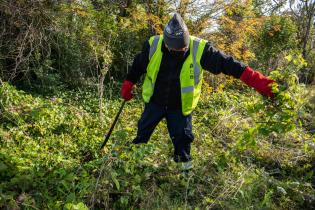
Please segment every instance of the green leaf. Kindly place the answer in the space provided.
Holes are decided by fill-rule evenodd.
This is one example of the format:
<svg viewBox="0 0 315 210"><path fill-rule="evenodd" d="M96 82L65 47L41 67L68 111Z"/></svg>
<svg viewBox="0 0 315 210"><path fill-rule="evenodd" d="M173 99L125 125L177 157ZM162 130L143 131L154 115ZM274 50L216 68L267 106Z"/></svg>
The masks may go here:
<svg viewBox="0 0 315 210"><path fill-rule="evenodd" d="M65 204L64 209L65 210L88 210L88 207L83 203L81 202L77 204L69 203Z"/></svg>
<svg viewBox="0 0 315 210"><path fill-rule="evenodd" d="M111 177L113 181L114 182L117 189L118 190L120 190L120 185L118 179L116 178L117 174L118 173L112 172L111 175Z"/></svg>

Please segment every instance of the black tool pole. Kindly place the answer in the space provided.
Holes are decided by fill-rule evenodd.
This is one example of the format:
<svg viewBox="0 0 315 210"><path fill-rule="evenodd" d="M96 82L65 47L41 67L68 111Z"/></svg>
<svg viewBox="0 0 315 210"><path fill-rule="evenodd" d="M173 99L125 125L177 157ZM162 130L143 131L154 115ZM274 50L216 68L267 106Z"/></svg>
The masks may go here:
<svg viewBox="0 0 315 210"><path fill-rule="evenodd" d="M106 136L106 137L100 149L102 149L106 144L109 139L109 137L110 137L114 127L120 115L120 114L122 111L126 101L124 99L123 103L122 103L120 108L114 120L113 124L112 124L110 129Z"/></svg>

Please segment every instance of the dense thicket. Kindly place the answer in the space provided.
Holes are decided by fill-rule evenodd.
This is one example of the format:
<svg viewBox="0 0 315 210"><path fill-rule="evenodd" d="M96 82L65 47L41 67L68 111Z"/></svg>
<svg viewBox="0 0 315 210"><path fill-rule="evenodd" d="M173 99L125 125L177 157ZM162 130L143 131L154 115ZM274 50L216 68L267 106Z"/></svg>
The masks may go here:
<svg viewBox="0 0 315 210"><path fill-rule="evenodd" d="M0 56L1 80L17 82L26 81L34 85L34 81L47 85L61 82L73 86L82 85L86 80L96 84L100 76L109 74L115 78L120 79L124 76L136 52L140 50L143 42L150 36L162 32L163 26L169 17L169 12L177 10L185 17L192 34L200 36L207 39L224 51L245 62L250 62L263 70L277 68L287 54L292 53L301 53L303 57L309 64L303 72L303 81L310 83L314 76L314 63L312 57L314 53L314 3L310 1L298 1L291 5L292 10L282 5L274 5L264 2L248 0L240 1L216 1L209 3L188 0L176 2L168 1L87 1L65 1L43 0L20 1L4 0L0 4L1 30Z"/></svg>
<svg viewBox="0 0 315 210"><path fill-rule="evenodd" d="M1 21L1 48L0 52L1 76L3 80L16 82L27 81L31 84L38 82L47 85L54 85L59 82L74 86L80 85L89 78L95 83L100 75L108 73L109 69L113 77L125 72L132 59L132 55L141 49L142 42L151 35L155 27L148 27L150 20L149 15L142 4L124 6L119 3L96 1L55 1L43 0L21 1L8 1L1 1L0 9ZM152 14L152 18L159 18Z"/></svg>

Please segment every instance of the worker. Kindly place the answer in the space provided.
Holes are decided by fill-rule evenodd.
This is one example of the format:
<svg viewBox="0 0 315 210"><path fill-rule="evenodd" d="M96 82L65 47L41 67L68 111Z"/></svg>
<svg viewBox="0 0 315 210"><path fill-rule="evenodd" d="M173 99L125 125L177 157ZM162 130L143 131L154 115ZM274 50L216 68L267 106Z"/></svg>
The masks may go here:
<svg viewBox="0 0 315 210"><path fill-rule="evenodd" d="M192 112L197 105L200 96L204 70L208 71L214 74L222 73L239 79L249 86L254 88L261 94L268 97L273 97L271 86L274 81L218 50L212 46L210 42L190 35L188 29L181 16L176 12L164 29L163 35L157 35L150 38L144 45L141 53L136 55L131 68L122 84L121 93L122 98L127 101L133 98L132 88L138 82L141 76L145 74L142 90L142 96L145 103L144 111L138 123L138 128L137 135L133 141L134 144L147 143L156 126L164 118L166 119L168 131L174 147L174 161L180 163L183 170L188 170L193 167L190 151L194 136L192 132Z"/></svg>

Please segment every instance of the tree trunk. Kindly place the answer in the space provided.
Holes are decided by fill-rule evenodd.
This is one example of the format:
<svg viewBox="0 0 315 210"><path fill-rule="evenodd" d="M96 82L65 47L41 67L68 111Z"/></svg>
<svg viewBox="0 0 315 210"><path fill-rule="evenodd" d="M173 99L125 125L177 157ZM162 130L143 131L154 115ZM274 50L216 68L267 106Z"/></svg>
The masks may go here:
<svg viewBox="0 0 315 210"><path fill-rule="evenodd" d="M105 67L101 70L99 80L98 88L99 102L99 118L101 122L102 127L103 125L103 99L104 87L104 83L105 77L108 71L108 68L105 63L104 66Z"/></svg>

